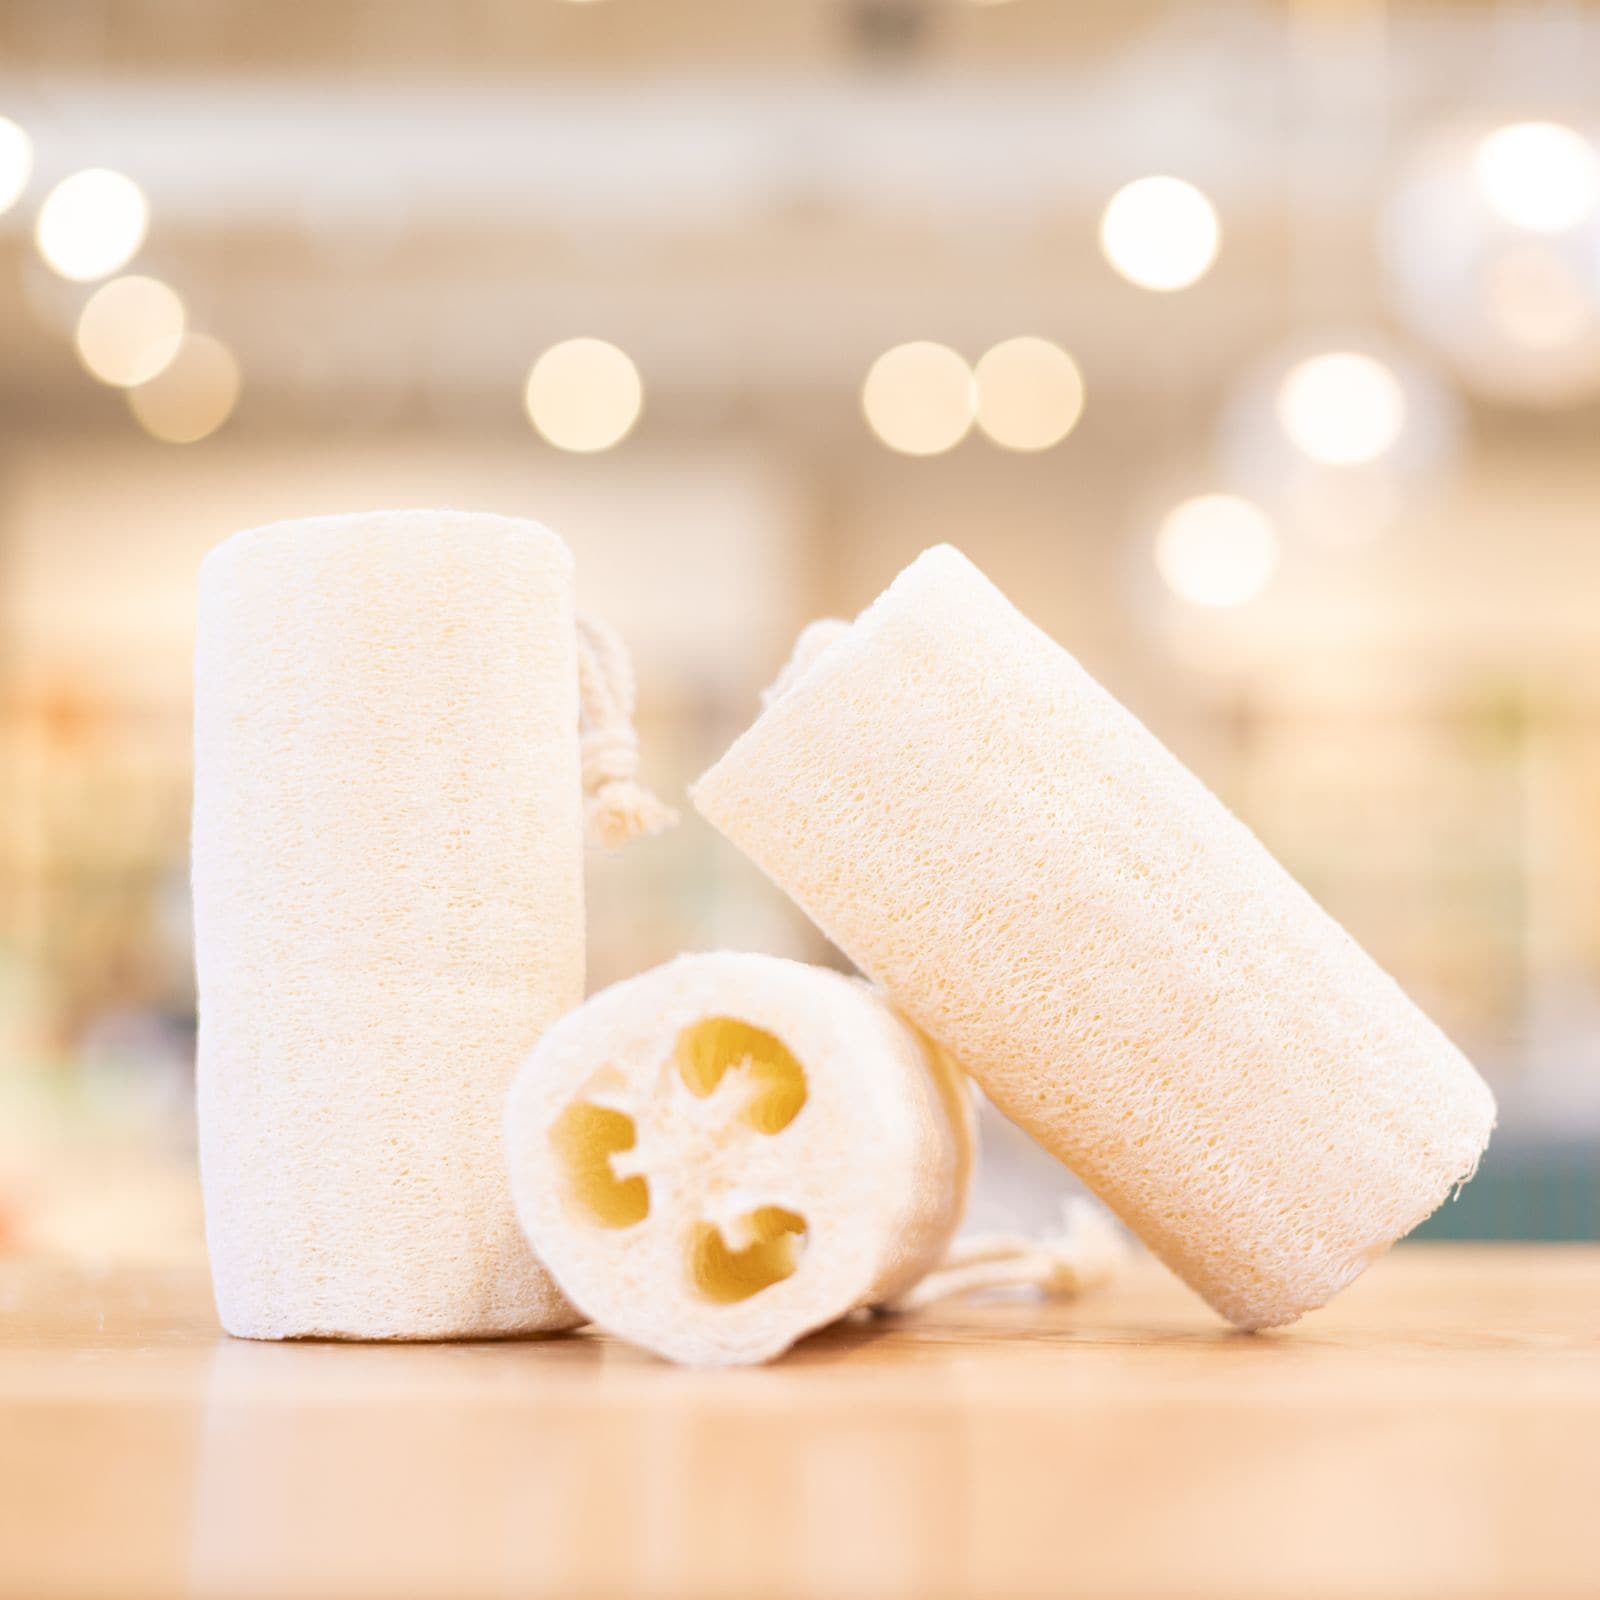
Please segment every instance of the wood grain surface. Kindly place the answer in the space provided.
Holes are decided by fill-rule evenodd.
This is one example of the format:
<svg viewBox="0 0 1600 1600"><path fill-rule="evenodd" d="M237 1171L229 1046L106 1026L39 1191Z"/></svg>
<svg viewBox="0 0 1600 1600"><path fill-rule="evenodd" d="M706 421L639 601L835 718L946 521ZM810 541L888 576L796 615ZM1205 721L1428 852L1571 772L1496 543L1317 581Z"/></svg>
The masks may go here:
<svg viewBox="0 0 1600 1600"><path fill-rule="evenodd" d="M1082 1303L970 1302L832 1329L771 1368L717 1373L674 1369L598 1336L435 1346L241 1343L218 1333L203 1269L93 1273L43 1265L0 1265L0 1594L9 1597L412 1596L685 1596L685 1600L977 1596L1600 1596L1600 1247L1402 1246L1328 1309L1271 1335L1235 1335L1151 1262Z"/></svg>

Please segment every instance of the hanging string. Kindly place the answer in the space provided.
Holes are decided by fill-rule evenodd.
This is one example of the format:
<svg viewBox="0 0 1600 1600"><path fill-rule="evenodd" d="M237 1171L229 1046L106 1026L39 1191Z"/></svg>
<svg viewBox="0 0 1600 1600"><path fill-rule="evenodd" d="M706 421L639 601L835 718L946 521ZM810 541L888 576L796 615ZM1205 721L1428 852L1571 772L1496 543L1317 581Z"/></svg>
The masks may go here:
<svg viewBox="0 0 1600 1600"><path fill-rule="evenodd" d="M611 627L593 616L578 616L577 647L580 720L580 755L587 830L591 841L612 850L640 837L656 834L677 823L677 813L638 782L639 746L633 721L637 689L631 660L623 642Z"/></svg>
<svg viewBox="0 0 1600 1600"><path fill-rule="evenodd" d="M828 647L851 630L851 623L835 618L822 618L809 623L798 636L791 655L770 686L762 692L761 701L764 710L785 695L804 675Z"/></svg>
<svg viewBox="0 0 1600 1600"><path fill-rule="evenodd" d="M1128 1244L1107 1211L1094 1201L1074 1197L1065 1204L1060 1233L1041 1238L1004 1234L977 1236L954 1243L941 1266L892 1303L878 1309L890 1312L915 1310L942 1299L996 1289L1026 1288L1048 1298L1071 1298L1102 1285L1114 1277L1128 1256Z"/></svg>

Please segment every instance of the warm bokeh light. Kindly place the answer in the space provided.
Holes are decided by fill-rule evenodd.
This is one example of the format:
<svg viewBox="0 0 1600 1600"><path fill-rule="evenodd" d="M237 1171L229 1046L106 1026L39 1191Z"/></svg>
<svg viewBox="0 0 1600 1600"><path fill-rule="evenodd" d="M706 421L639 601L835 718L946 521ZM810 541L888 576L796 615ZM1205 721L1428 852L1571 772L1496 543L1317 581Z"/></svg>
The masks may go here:
<svg viewBox="0 0 1600 1600"><path fill-rule="evenodd" d="M1142 288L1160 292L1176 291L1192 284L1204 275L1216 258L1220 242L1220 224L1210 200L1192 184L1171 176L1151 176L1131 182L1116 193L1106 208L1100 224L1100 242L1107 259L1121 275Z"/></svg>
<svg viewBox="0 0 1600 1600"><path fill-rule="evenodd" d="M1210 607L1233 607L1256 599L1269 585L1279 563L1279 539L1265 512L1251 502L1231 495L1208 494L1181 502L1164 518L1157 536L1155 556L1159 572L1173 592L1189 603Z"/></svg>
<svg viewBox="0 0 1600 1600"><path fill-rule="evenodd" d="M1538 232L1559 232L1579 224L1600 206L1600 156L1593 144L1573 129L1552 122L1526 122L1506 126L1486 136L1478 145L1475 161L1477 179L1490 206L1501 219L1523 229Z"/></svg>
<svg viewBox="0 0 1600 1600"><path fill-rule="evenodd" d="M1588 291L1573 263L1564 255L1540 243L1530 241L1501 250L1485 263L1479 276L1484 306L1493 328L1516 345L1531 351L1559 349L1584 337L1600 318L1600 303Z"/></svg>
<svg viewBox="0 0 1600 1600"><path fill-rule="evenodd" d="M1317 355L1296 364L1284 377L1276 397L1276 415L1289 440L1312 459L1330 465L1351 465L1373 461L1394 446L1406 421L1406 403L1403 388L1394 373L1378 359L1358 352L1340 351Z"/></svg>
<svg viewBox="0 0 1600 1600"><path fill-rule="evenodd" d="M607 450L625 438L637 422L643 403L643 385L637 368L625 352L608 342L594 338L576 338L553 345L540 356L532 368L525 387L524 405L531 423L549 443L569 452L592 453Z"/></svg>
<svg viewBox="0 0 1600 1600"><path fill-rule="evenodd" d="M185 329L186 315L182 301L173 290L153 277L130 276L112 280L96 291L83 308L76 329L76 348L86 368L104 383L119 387L132 387L152 380L175 358Z"/></svg>
<svg viewBox="0 0 1600 1600"><path fill-rule="evenodd" d="M1467 387L1497 402L1547 408L1586 404L1600 394L1600 190L1590 166L1596 155L1570 130L1546 124L1520 124L1484 139L1445 131L1421 145L1385 208L1381 239L1387 293L1406 328L1449 363Z"/></svg>
<svg viewBox="0 0 1600 1600"><path fill-rule="evenodd" d="M223 425L234 409L241 386L239 367L230 349L216 338L190 332L183 336L171 361L154 379L128 391L128 402L135 417L151 436L169 443L192 443L207 437Z"/></svg>
<svg viewBox="0 0 1600 1600"><path fill-rule="evenodd" d="M1084 407L1084 382L1075 361L1065 350L1045 339L1023 335L995 345L980 359L975 370L978 424L989 437L1005 448L1020 451L1043 451L1065 438L1075 426Z"/></svg>
<svg viewBox="0 0 1600 1600"><path fill-rule="evenodd" d="M32 172L33 160L32 142L25 130L9 119L0 116L0 214L8 211L23 194Z"/></svg>
<svg viewBox="0 0 1600 1600"><path fill-rule="evenodd" d="M111 169L85 169L61 181L47 194L36 223L36 239L40 252L48 264L63 277L81 282L103 278L119 270L133 257L144 242L149 222L149 205L138 184Z"/></svg>
<svg viewBox="0 0 1600 1600"><path fill-rule="evenodd" d="M1428 495L1449 483L1459 458L1462 419L1454 391L1425 360L1396 344L1378 327L1349 320L1298 333L1242 371L1213 433L1212 467L1217 479L1265 510L1286 540L1327 548L1368 546L1422 506Z"/></svg>
<svg viewBox="0 0 1600 1600"><path fill-rule="evenodd" d="M861 399L863 412L872 430L885 445L900 453L922 456L943 453L958 444L970 430L978 408L974 376L966 361L951 348L932 341L914 341L889 349L874 362L864 382Z"/></svg>

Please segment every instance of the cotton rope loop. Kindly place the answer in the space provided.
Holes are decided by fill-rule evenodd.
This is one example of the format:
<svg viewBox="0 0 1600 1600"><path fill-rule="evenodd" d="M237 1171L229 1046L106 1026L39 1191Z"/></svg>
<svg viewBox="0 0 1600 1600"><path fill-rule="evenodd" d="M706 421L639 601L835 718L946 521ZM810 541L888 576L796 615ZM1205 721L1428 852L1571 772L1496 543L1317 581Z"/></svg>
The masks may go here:
<svg viewBox="0 0 1600 1600"><path fill-rule="evenodd" d="M581 774L587 830L591 842L607 849L617 849L635 839L660 833L678 822L678 814L638 782L639 745L634 723L636 688L632 663L625 645L613 629L598 618L580 614L577 620Z"/></svg>
<svg viewBox="0 0 1600 1600"><path fill-rule="evenodd" d="M850 624L838 618L821 618L807 625L799 635L789 658L772 684L762 692L761 699L764 709L789 692L822 655L831 644L849 632Z"/></svg>
<svg viewBox="0 0 1600 1600"><path fill-rule="evenodd" d="M1094 1201L1074 1197L1064 1207L1061 1231L1041 1238L1012 1234L973 1235L953 1243L940 1267L896 1299L878 1308L886 1312L908 1312L944 1299L1002 1290L1030 1290L1044 1298L1073 1298L1111 1282L1128 1257L1128 1246L1109 1213Z"/></svg>

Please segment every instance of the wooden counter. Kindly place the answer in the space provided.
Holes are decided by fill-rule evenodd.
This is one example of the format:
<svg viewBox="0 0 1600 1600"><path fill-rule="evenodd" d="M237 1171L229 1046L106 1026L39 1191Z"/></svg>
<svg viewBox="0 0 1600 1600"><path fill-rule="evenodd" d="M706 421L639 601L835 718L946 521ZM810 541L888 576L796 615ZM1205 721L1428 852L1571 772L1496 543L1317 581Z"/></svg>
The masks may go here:
<svg viewBox="0 0 1600 1600"><path fill-rule="evenodd" d="M0 1594L7 1596L359 1596L683 1596L687 1600L761 1600L782 1596L1345 1596L1600 1596L1600 1247L1407 1247L1378 1265L1333 1307L1278 1335L1236 1336L1149 1262L1082 1304L955 1303L908 1318L848 1325L813 1339L777 1367L735 1372L678 1371L595 1336L452 1346L261 1345L230 1341L217 1332L203 1270L86 1274L30 1265L0 1266Z"/></svg>

